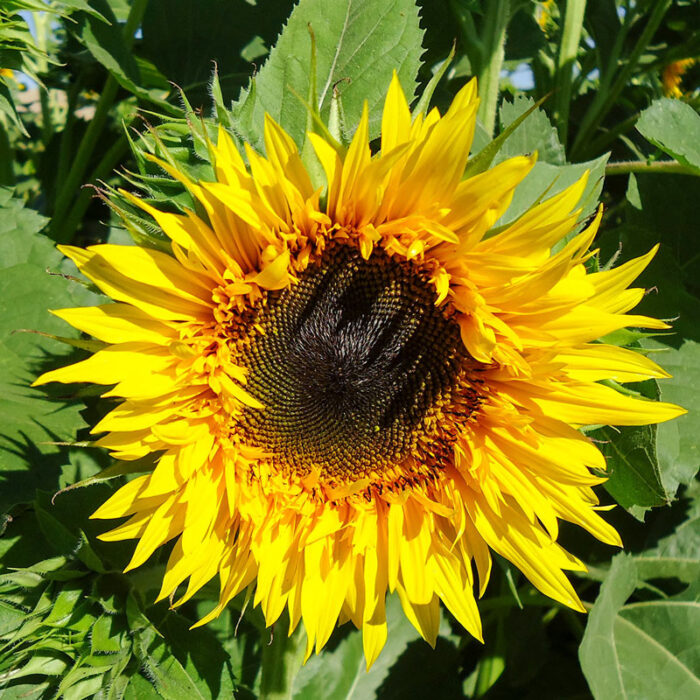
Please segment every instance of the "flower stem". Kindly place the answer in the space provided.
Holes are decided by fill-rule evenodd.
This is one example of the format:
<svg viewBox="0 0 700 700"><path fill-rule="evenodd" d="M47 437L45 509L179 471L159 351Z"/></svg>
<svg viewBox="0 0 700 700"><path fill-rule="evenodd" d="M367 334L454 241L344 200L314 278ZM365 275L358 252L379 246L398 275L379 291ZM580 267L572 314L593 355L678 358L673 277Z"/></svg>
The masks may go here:
<svg viewBox="0 0 700 700"><path fill-rule="evenodd" d="M486 6L486 14L483 26L483 59L477 75L479 94L481 100L478 111L478 116L491 136L494 131L499 90L500 76L504 58L504 48L506 36L506 30L510 17L510 0L491 0Z"/></svg>
<svg viewBox="0 0 700 700"><path fill-rule="evenodd" d="M605 175L619 175L633 173L670 173L694 175L699 175L698 171L684 165L675 161L658 161L654 162L638 161L625 161L619 162L609 163L605 169Z"/></svg>
<svg viewBox="0 0 700 700"><path fill-rule="evenodd" d="M581 37L586 6L586 0L567 0L566 4L564 24L557 62L557 68L554 101L556 123L561 143L566 145L568 136L569 107L571 99L573 75L573 70L576 63Z"/></svg>
<svg viewBox="0 0 700 700"><path fill-rule="evenodd" d="M284 622L280 621L272 629L270 642L262 649L262 673L260 695L260 700L288 700L292 697L293 683L297 673L301 667L305 648L305 635L300 624L291 636L287 636Z"/></svg>
<svg viewBox="0 0 700 700"><path fill-rule="evenodd" d="M107 150L89 177L89 182L95 182L108 176L128 150L128 141L123 134ZM68 231L75 231L79 225L95 193L88 188L81 188L73 202L64 222L64 229Z"/></svg>
<svg viewBox="0 0 700 700"><path fill-rule="evenodd" d="M51 31L51 25L52 19L49 13L37 12L32 12L36 33L36 43L43 55L37 58L37 67L39 72L43 74L47 72L48 68L48 61L46 57L48 50L48 36ZM42 119L42 140L45 146L49 143L54 131L48 89L43 84L39 86L39 94Z"/></svg>
<svg viewBox="0 0 700 700"><path fill-rule="evenodd" d="M630 56L609 88L604 89L601 81L601 86L586 113L582 121L572 147L570 157L573 161L577 159L577 152L592 138L601 122L618 99L620 94L628 83L644 51L649 44L662 21L671 3L671 0L656 0L649 16L637 42Z"/></svg>
<svg viewBox="0 0 700 700"><path fill-rule="evenodd" d="M69 242L74 232L66 223L70 207L78 192L93 154L94 149L99 140L119 88L117 81L111 73L106 81L92 118L81 141L71 167L57 195L53 214L52 237L58 242ZM127 49L132 45L134 34L141 22L148 0L134 0L123 31L124 43Z"/></svg>

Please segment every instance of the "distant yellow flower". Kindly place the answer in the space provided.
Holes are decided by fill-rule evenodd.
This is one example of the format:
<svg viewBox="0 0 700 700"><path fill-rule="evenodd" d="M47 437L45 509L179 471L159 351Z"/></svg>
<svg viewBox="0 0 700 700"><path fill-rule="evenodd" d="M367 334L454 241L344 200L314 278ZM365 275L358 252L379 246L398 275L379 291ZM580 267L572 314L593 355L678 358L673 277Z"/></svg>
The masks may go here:
<svg viewBox="0 0 700 700"><path fill-rule="evenodd" d="M172 255L136 246L60 247L117 304L55 311L58 316L109 345L81 363L44 374L36 383L85 381L114 386L104 395L122 400L94 429L101 444L123 461L160 454L154 471L127 482L93 516L129 519L101 537L106 540L139 539L127 571L143 564L159 546L175 538L159 598L168 598L189 578L177 606L218 574L221 601L198 625L217 617L234 595L251 586L269 625L287 608L293 630L302 618L308 637L307 655L323 648L336 624L350 619L362 632L367 663L372 664L386 641L385 595L396 590L408 619L431 645L438 635L440 599L474 637L483 636L474 593L483 594L490 576L492 549L518 567L541 592L579 611L584 609L563 571L586 568L557 543L559 519L576 523L604 542L620 545L618 533L597 514L593 486L603 481L604 457L576 427L592 424L636 425L668 420L683 412L677 407L622 395L599 380L635 381L669 376L643 355L594 340L627 325L665 330L665 322L626 313L641 300L643 289L628 289L655 251L610 271L590 272L586 266L602 212L560 248L552 247L577 228L586 177L531 209L505 228L492 228L509 206L514 190L533 167L534 157L514 157L473 178L462 179L471 145L478 102L474 81L461 90L444 117L436 110L413 117L395 76L384 106L380 155L370 153L367 109L347 151L314 134L308 135L327 177L324 189L314 187L291 138L269 116L265 122L265 158L246 147L247 166L223 127L213 148L216 182L196 182L163 161L161 167L185 186L202 207L182 215L164 212L129 194L172 240Z"/></svg>
<svg viewBox="0 0 700 700"><path fill-rule="evenodd" d="M17 80L15 73L12 69L0 68L0 79L5 78L12 82L16 87L18 89L21 91L26 89L26 86L21 82Z"/></svg>
<svg viewBox="0 0 700 700"><path fill-rule="evenodd" d="M681 88L682 82L682 77L691 66L695 65L696 59L691 58L675 61L669 64L663 69L662 77L662 81L665 97L681 98L684 94Z"/></svg>
<svg viewBox="0 0 700 700"><path fill-rule="evenodd" d="M542 31L546 31L552 20L552 10L555 5L554 0L543 0L537 3L535 11L537 21Z"/></svg>

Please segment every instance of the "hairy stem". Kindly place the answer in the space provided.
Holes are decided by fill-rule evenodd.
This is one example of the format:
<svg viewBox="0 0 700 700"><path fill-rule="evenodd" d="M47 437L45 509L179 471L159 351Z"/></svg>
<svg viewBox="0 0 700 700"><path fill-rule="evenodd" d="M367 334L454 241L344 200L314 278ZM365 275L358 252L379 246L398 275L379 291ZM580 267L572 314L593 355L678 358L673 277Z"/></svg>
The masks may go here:
<svg viewBox="0 0 700 700"><path fill-rule="evenodd" d="M654 162L638 161L611 162L605 167L605 175L622 175L632 173L670 173L694 175L699 175L698 171L684 165L675 161L658 161Z"/></svg>
<svg viewBox="0 0 700 700"><path fill-rule="evenodd" d="M493 136L499 91L500 75L504 58L504 50L506 35L506 30L510 17L510 0L491 0L486 6L486 13L483 29L483 60L479 68L477 75L479 94L481 100L478 111L478 116L489 134Z"/></svg>
<svg viewBox="0 0 700 700"><path fill-rule="evenodd" d="M567 144L568 132L569 108L571 100L573 76L573 70L576 63L581 37L586 6L586 0L567 0L566 4L564 24L557 62L554 102L555 118L561 144Z"/></svg>

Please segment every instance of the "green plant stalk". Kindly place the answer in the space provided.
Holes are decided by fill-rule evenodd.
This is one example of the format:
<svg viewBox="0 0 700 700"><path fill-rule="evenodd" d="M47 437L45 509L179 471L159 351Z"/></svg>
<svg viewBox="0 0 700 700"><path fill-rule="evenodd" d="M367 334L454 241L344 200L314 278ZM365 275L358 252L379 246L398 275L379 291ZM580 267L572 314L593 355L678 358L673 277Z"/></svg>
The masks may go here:
<svg viewBox="0 0 700 700"><path fill-rule="evenodd" d="M463 39L463 49L468 58L473 73L477 73L482 63L483 51L481 36L477 30L471 12L462 5L459 0L450 0L450 5L455 19L459 26Z"/></svg>
<svg viewBox="0 0 700 700"><path fill-rule="evenodd" d="M600 65L599 93L604 93L608 90L617 70L621 55L630 30L636 21L636 9L627 6L623 23L615 38L609 57L607 65Z"/></svg>
<svg viewBox="0 0 700 700"><path fill-rule="evenodd" d="M607 89L602 83L596 97L584 117L571 150L571 159L575 159L582 144L588 142L604 118L615 103L628 81L642 54L652 39L673 0L657 0L641 34L629 58L618 74L611 87Z"/></svg>
<svg viewBox="0 0 700 700"><path fill-rule="evenodd" d="M111 74L107 79L96 108L95 113L81 141L69 172L57 196L53 216L53 238L60 243L65 243L69 241L72 233L65 225L65 220L70 206L83 181L85 173L95 147L101 134L119 87L118 82Z"/></svg>
<svg viewBox="0 0 700 700"><path fill-rule="evenodd" d="M567 0L566 4L564 24L559 50L555 83L554 108L556 125L559 133L559 137L562 144L567 144L568 132L569 110L572 92L573 68L576 63L581 37L586 6L586 0Z"/></svg>
<svg viewBox="0 0 700 700"><path fill-rule="evenodd" d="M114 169L122 158L128 151L128 143L126 136L122 135L112 145L103 156L88 179L91 183L102 179L108 176L110 172ZM74 201L64 223L64 228L69 231L74 231L80 223L93 197L93 193L90 188L83 187Z"/></svg>
<svg viewBox="0 0 700 700"><path fill-rule="evenodd" d="M0 123L0 185L13 186L15 183L13 168L13 151L10 145L8 134L1 120Z"/></svg>
<svg viewBox="0 0 700 700"><path fill-rule="evenodd" d="M48 90L44 85L39 85L39 92L42 120L42 141L46 146L54 133ZM48 36L51 30L51 25L52 17L47 13L32 12L36 31L36 38L37 46L46 57L48 46ZM43 56L37 59L39 72L46 72L48 69L48 61Z"/></svg>
<svg viewBox="0 0 700 700"><path fill-rule="evenodd" d="M633 173L669 173L695 175L700 175L699 171L684 165L675 161L658 161L654 162L638 161L611 162L605 168L605 175L621 175Z"/></svg>
<svg viewBox="0 0 700 700"><path fill-rule="evenodd" d="M301 666L305 648L305 635L300 624L291 636L287 636L284 622L280 620L273 628L271 642L262 648L262 670L260 696L260 700L289 700L292 696L293 685L294 679Z"/></svg>
<svg viewBox="0 0 700 700"><path fill-rule="evenodd" d="M53 214L52 231L54 240L60 243L68 242L72 237L74 231L66 225L69 209L78 189L83 183L83 179L94 150L105 125L118 90L119 84L111 73L107 79L101 95L98 101L94 115L81 141L71 167L57 195ZM140 24L147 5L148 0L134 0L123 30L124 42L128 48L132 45L134 33Z"/></svg>
<svg viewBox="0 0 700 700"><path fill-rule="evenodd" d="M553 80L555 71L554 62L543 50L539 50L533 60L531 64L534 76L535 89L537 98L540 98L547 94L551 93L553 89Z"/></svg>
<svg viewBox="0 0 700 700"><path fill-rule="evenodd" d="M61 135L59 149L58 164L55 178L56 188L54 199L58 192L59 183L65 182L72 159L73 133L74 126L77 120L75 113L78 99L82 88L82 81L79 75L75 82L71 87L67 94L67 103L66 120Z"/></svg>
<svg viewBox="0 0 700 700"><path fill-rule="evenodd" d="M486 6L486 13L483 30L483 61L479 68L477 75L479 95L481 100L477 114L489 134L493 135L494 131L501 71L503 65L506 30L510 17L510 0L491 0Z"/></svg>

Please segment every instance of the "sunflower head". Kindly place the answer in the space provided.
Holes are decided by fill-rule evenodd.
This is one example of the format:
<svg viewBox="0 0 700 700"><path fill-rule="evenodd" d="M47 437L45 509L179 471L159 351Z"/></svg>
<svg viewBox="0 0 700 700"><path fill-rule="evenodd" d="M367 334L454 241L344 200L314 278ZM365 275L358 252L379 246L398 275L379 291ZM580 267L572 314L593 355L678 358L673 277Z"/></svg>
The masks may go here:
<svg viewBox="0 0 700 700"><path fill-rule="evenodd" d="M307 655L323 647L337 623L350 620L362 630L367 664L374 662L386 639L385 597L395 591L408 618L431 645L437 638L441 600L468 631L482 638L476 599L488 585L493 551L515 564L541 592L577 610L584 609L563 571L585 567L557 543L559 521L574 522L608 544L620 545L618 534L599 515L593 486L604 480L605 459L578 428L594 424L636 425L670 419L682 410L617 392L601 380L632 381L668 375L643 355L597 340L622 327L668 328L662 321L629 313L644 293L630 286L655 252L611 270L597 270L591 247L602 213L582 221L579 205L587 177L538 203L507 226L497 225L536 158L518 156L464 180L478 103L474 81L459 91L447 113L412 114L395 75L384 105L381 142L374 153L369 144L367 109L348 148L316 134L308 135L325 177L314 183L294 142L269 116L265 121L265 155L246 147L242 153L224 127L210 146L214 177L197 181L166 160L152 159L188 191L194 206L174 214L126 192L122 195L149 214L170 242L166 251L136 246L103 245L61 248L115 303L54 313L108 345L83 362L42 375L37 383L86 381L110 386L105 395L118 403L94 429L97 443L123 461L154 455L154 468L122 486L92 517L125 519L101 538L138 540L128 570L144 563L161 545L174 540L160 594L178 606L215 576L220 582L220 602L198 625L218 615L235 595L250 588L270 625L287 609L293 630L302 619L308 638Z"/></svg>

